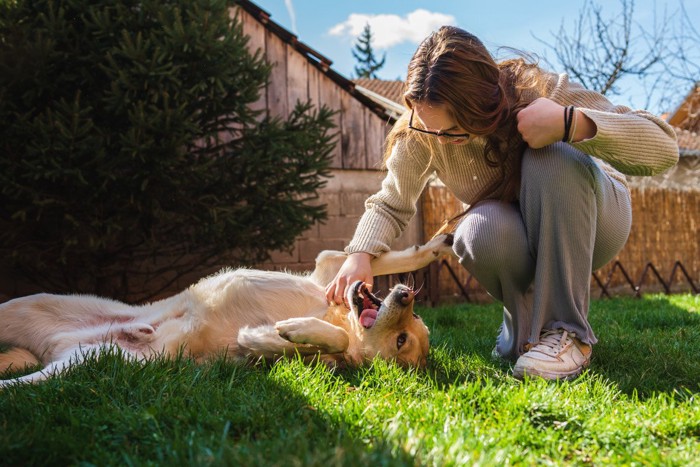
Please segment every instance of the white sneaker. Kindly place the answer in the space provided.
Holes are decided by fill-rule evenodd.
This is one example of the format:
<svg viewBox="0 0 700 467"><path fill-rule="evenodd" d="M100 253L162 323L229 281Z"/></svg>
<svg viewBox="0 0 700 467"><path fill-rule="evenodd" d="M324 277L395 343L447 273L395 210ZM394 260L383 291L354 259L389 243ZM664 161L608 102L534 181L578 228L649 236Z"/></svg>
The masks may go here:
<svg viewBox="0 0 700 467"><path fill-rule="evenodd" d="M519 357L513 370L513 374L517 379L526 376L538 376L547 380L569 379L579 375L585 367L589 364L592 352L591 346L583 343L575 337L575 334L562 329L544 330L540 336L540 342L534 346L527 352Z"/></svg>

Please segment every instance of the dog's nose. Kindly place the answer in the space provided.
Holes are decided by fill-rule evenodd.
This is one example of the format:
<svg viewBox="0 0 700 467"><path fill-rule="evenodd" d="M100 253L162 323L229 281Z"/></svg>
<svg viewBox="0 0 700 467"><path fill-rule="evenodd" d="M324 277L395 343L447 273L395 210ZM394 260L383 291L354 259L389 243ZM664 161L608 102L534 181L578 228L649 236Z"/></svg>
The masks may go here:
<svg viewBox="0 0 700 467"><path fill-rule="evenodd" d="M405 306L408 305L414 300L415 294L412 290L408 289L405 289L400 292L400 303Z"/></svg>

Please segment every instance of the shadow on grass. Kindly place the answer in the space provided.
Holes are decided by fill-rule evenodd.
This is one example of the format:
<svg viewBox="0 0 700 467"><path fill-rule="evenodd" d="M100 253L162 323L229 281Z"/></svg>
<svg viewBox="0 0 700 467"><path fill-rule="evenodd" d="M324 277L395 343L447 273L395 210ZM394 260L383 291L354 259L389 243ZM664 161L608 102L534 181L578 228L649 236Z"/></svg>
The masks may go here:
<svg viewBox="0 0 700 467"><path fill-rule="evenodd" d="M590 322L600 342L595 347L589 373L600 375L615 384L622 393L635 394L643 398L657 392L671 394L700 393L700 297L689 295L673 296L655 295L642 298L621 298L594 300L591 305ZM486 305L465 304L419 310L431 330L432 352L448 354L458 361L447 363L444 355L435 371L435 380L442 384L458 384L463 380L484 374L505 377L510 374L510 365L493 362L490 357L501 320L501 305L495 303Z"/></svg>
<svg viewBox="0 0 700 467"><path fill-rule="evenodd" d="M0 393L0 456L3 465L142 465L146 464L167 465L411 465L411 455L381 439L360 439L350 426L314 408L305 395L288 385L289 378L275 372L298 370L300 383L314 379L313 372L328 372L323 367L309 368L300 365L265 367L245 367L222 361L199 366L185 359L173 362L157 360L143 364L126 363L117 355L107 355L70 370L64 377L52 379L39 385L8 388Z"/></svg>
<svg viewBox="0 0 700 467"><path fill-rule="evenodd" d="M595 346L591 370L616 383L621 391L630 394L635 392L641 397L650 396L653 392L676 393L691 392L700 394L700 297L687 295L677 296L653 295L641 299L629 298L618 298L611 300L597 300L592 303L590 321L600 342Z"/></svg>
<svg viewBox="0 0 700 467"><path fill-rule="evenodd" d="M502 318L502 306L496 302L484 305L457 304L433 308L422 308L418 311L430 329L431 347L428 372L437 384L446 386L458 384L480 377L499 378L509 378L510 374L508 364L491 360L491 355Z"/></svg>

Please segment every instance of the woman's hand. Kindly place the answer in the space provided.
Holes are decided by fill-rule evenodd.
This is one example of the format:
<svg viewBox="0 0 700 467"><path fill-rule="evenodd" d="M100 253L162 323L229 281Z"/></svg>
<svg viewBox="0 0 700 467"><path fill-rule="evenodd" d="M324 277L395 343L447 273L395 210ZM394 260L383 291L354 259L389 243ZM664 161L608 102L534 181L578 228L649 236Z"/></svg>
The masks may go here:
<svg viewBox="0 0 700 467"><path fill-rule="evenodd" d="M518 129L524 141L533 149L538 149L563 140L565 131L564 116L565 107L562 106L547 98L542 97L535 100L517 114ZM576 122L575 133L570 135L570 141L577 142L594 137L596 132L596 124L580 110L576 109L573 118ZM570 131L574 131L573 124Z"/></svg>
<svg viewBox="0 0 700 467"><path fill-rule="evenodd" d="M357 252L349 255L344 262L336 276L326 289L326 297L329 303L334 304L344 304L349 308L349 304L345 302L346 288L351 284L358 280L363 281L371 291L372 287L373 277L371 266L372 255L364 252Z"/></svg>
<svg viewBox="0 0 700 467"><path fill-rule="evenodd" d="M538 149L562 140L564 133L564 107L547 98L538 98L531 103L517 114L517 127L524 141L533 149Z"/></svg>

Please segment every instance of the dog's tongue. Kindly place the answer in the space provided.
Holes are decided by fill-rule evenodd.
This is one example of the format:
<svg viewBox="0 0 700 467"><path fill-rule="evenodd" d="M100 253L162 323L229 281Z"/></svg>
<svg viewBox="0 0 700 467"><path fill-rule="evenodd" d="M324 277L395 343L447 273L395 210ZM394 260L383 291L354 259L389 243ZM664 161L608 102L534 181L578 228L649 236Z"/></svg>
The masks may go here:
<svg viewBox="0 0 700 467"><path fill-rule="evenodd" d="M359 318L360 324L364 327L368 329L372 327L376 321L377 315L377 310L369 308L362 311Z"/></svg>

